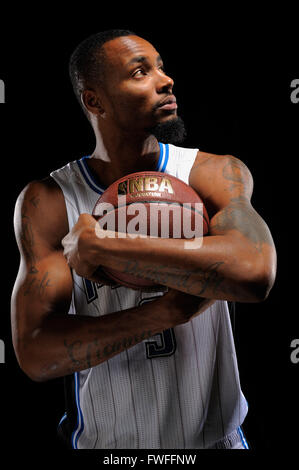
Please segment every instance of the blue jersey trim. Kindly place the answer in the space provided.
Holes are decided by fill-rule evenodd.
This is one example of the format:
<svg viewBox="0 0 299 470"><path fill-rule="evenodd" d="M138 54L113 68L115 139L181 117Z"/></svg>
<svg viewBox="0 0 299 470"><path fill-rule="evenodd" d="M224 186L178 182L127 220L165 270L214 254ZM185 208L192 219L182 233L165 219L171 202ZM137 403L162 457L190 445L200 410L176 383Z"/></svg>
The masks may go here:
<svg viewBox="0 0 299 470"><path fill-rule="evenodd" d="M164 152L163 144L159 143L160 151L159 159L156 167L156 171L161 171L159 170L162 165L163 158Z"/></svg>
<svg viewBox="0 0 299 470"><path fill-rule="evenodd" d="M78 166L82 175L84 178L86 182L91 188L92 189L99 194L101 194L107 189L101 186L100 186L93 174L90 170L86 160L91 157L90 156L86 156L81 159L77 161Z"/></svg>
<svg viewBox="0 0 299 470"><path fill-rule="evenodd" d="M245 449L249 449L249 446L246 440L242 430L240 426L238 429L238 433L240 437L242 444Z"/></svg>
<svg viewBox="0 0 299 470"><path fill-rule="evenodd" d="M165 172L165 168L166 169L169 157L169 144L165 144L159 143L160 151L160 153L158 163L156 169L156 171L163 172Z"/></svg>
<svg viewBox="0 0 299 470"><path fill-rule="evenodd" d="M77 162L79 169L85 181L91 189L100 195L107 189L100 185L94 175L91 171L86 161L91 157L89 156L85 156L78 160ZM156 167L156 171L165 172L169 158L169 144L165 144L159 143L160 151L159 159Z"/></svg>
<svg viewBox="0 0 299 470"><path fill-rule="evenodd" d="M74 375L75 379L75 394L77 409L77 426L76 430L72 433L72 446L74 449L78 449L78 440L84 428L84 424L82 411L80 406L79 387L79 374L77 371Z"/></svg>
<svg viewBox="0 0 299 470"><path fill-rule="evenodd" d="M168 163L169 155L169 144L167 144L166 143L165 148L166 153L163 166L161 171L164 172L166 169Z"/></svg>
<svg viewBox="0 0 299 470"><path fill-rule="evenodd" d="M62 423L67 417L67 414L66 411L60 420L59 425L58 423L58 428Z"/></svg>

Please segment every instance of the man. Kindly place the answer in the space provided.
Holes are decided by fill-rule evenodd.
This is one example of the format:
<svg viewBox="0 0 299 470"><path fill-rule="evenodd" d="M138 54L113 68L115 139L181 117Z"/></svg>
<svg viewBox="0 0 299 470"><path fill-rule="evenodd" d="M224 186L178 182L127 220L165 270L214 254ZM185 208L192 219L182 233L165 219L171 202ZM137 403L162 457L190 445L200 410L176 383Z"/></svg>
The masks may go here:
<svg viewBox="0 0 299 470"><path fill-rule="evenodd" d="M221 156L175 146L185 135L183 121L178 117L172 79L164 72L162 59L151 44L130 31L114 30L94 35L81 43L70 58L70 73L75 93L94 130L97 145L92 155L70 163L44 180L32 182L23 190L17 201L15 213L15 232L21 255L21 263L12 298L12 325L14 346L20 366L33 380L41 381L65 375L67 396L67 411L60 424L60 432L68 445L77 448L248 448L240 427L247 413L247 404L241 390L227 302L259 302L266 298L274 282L276 266L275 248L268 227L250 204L253 184L250 172L239 159L226 155ZM209 236L204 237L200 250L186 250L182 239L124 238L100 237L96 222L90 214L100 194L113 182L124 175L141 170L157 170L174 175L190 184L202 198L210 216ZM105 284L98 277L99 265L152 280L169 288L153 293Z"/></svg>

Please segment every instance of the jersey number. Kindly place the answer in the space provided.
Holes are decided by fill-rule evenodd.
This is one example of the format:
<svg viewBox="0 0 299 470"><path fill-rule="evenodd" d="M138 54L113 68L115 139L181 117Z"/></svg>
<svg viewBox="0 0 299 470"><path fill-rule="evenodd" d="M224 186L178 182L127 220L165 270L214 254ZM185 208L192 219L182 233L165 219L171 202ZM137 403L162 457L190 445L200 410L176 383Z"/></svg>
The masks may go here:
<svg viewBox="0 0 299 470"><path fill-rule="evenodd" d="M161 357L165 357L170 356L174 354L176 350L176 341L175 334L173 328L162 331L164 332L155 335L156 339L155 340L147 341L145 342L146 354L147 358L150 359ZM153 300L153 298L147 298L149 299L144 299L139 303L139 307L146 302Z"/></svg>
<svg viewBox="0 0 299 470"><path fill-rule="evenodd" d="M145 342L146 354L147 358L150 359L161 357L165 357L170 356L174 354L176 350L176 343L175 334L173 328L162 331L164 332L155 335L156 340L147 341ZM86 299L88 303L93 302L98 296L96 287L95 283L87 279L83 278L84 287L85 289ZM139 304L139 306L146 302L153 300L153 298L149 298L147 299L143 299Z"/></svg>
<svg viewBox="0 0 299 470"><path fill-rule="evenodd" d="M165 331L155 336L159 336L158 340L153 341L149 341L145 342L146 352L147 358L150 359L160 357L164 357L173 355L176 349L176 341L174 331L171 327L171 329L163 330Z"/></svg>

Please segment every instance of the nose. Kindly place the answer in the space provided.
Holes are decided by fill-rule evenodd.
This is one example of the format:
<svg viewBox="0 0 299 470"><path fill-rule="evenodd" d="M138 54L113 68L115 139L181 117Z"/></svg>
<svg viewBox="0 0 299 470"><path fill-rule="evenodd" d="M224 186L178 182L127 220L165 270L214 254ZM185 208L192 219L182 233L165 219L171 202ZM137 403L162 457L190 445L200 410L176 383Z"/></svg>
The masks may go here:
<svg viewBox="0 0 299 470"><path fill-rule="evenodd" d="M158 73L157 86L157 92L159 93L172 92L172 91L174 84L174 80L162 71L160 69Z"/></svg>

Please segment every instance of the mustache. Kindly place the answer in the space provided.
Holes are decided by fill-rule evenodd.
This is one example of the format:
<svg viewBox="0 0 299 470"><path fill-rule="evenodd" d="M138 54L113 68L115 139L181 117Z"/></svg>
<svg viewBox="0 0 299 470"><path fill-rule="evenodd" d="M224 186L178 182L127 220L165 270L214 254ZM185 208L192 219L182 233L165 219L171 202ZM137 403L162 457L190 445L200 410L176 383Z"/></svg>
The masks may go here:
<svg viewBox="0 0 299 470"><path fill-rule="evenodd" d="M169 102L176 102L176 99L172 92L168 94L168 95L158 102L153 106L153 111L157 110L160 107L165 104Z"/></svg>

